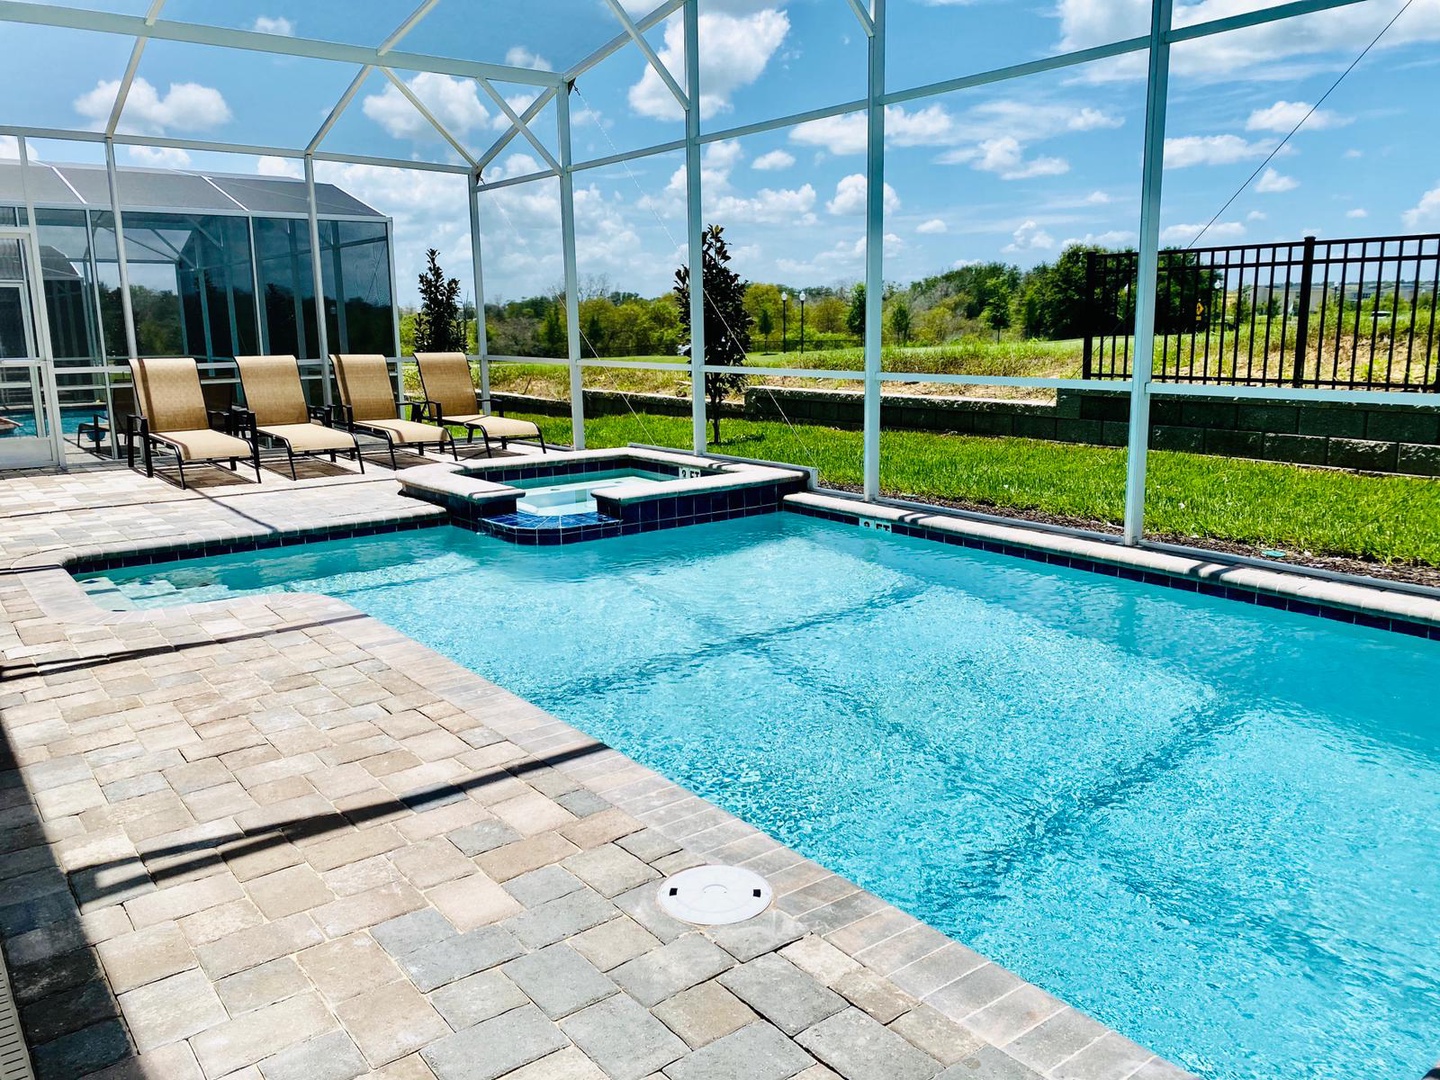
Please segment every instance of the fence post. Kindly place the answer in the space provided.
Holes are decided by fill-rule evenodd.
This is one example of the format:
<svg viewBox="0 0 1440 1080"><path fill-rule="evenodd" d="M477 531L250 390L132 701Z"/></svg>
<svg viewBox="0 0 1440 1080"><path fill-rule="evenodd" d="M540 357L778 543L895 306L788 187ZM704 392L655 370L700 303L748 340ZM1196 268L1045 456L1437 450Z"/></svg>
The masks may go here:
<svg viewBox="0 0 1440 1080"><path fill-rule="evenodd" d="M1086 254L1085 285L1086 305L1090 314L1083 345L1082 379L1092 379L1093 343L1095 333L1101 317L1096 295L1096 269L1097 253L1089 250Z"/></svg>
<svg viewBox="0 0 1440 1080"><path fill-rule="evenodd" d="M1297 315L1296 349L1295 356L1293 386L1300 387L1303 382L1308 339L1316 239L1312 234L1304 238L1303 257L1301 273L1299 307Z"/></svg>

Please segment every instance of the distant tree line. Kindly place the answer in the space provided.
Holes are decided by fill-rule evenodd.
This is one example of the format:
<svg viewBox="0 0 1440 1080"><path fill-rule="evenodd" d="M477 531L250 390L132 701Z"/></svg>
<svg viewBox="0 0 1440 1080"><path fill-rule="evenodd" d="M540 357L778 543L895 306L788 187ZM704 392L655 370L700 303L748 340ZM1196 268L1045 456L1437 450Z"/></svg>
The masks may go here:
<svg viewBox="0 0 1440 1080"><path fill-rule="evenodd" d="M1027 269L999 261L966 264L903 286L887 284L882 302L882 338L887 344L942 345L970 336L1064 339L1084 336L1094 320L1113 322L1129 317L1130 292L1116 298L1113 311L1099 312L1087 294L1086 263L1088 253L1107 249L1073 244L1052 261ZM743 311L749 317L750 349L766 352L799 349L802 331L802 292L804 348L811 350L861 345L867 316L863 283L791 288L771 283L751 282L744 285ZM582 279L579 294L581 352L586 357L678 355L687 338L684 320L674 291L652 298L611 288L606 277ZM565 357L568 339L563 289L557 288L547 294L485 305L489 350L494 355ZM1169 284L1162 282L1161 321L1183 321L1199 297L1213 294L1218 286L1208 272L1196 268L1193 274L1172 274ZM464 311L474 348L473 307ZM409 317L402 326L402 341L409 338Z"/></svg>

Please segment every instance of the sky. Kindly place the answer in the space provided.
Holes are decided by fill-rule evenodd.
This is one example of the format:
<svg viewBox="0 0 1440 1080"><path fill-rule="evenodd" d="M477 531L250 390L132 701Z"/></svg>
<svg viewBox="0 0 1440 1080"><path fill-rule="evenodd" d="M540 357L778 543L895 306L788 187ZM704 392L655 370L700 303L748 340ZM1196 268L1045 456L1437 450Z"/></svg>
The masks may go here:
<svg viewBox="0 0 1440 1080"><path fill-rule="evenodd" d="M1354 5L1175 46L1167 113L1162 242L1179 246L1440 232L1440 146L1427 134L1440 83L1440 0L1365 0ZM976 261L999 259L1027 266L1052 259L1071 241L1127 246L1137 240L1147 57L1141 53L906 103L887 109L885 277L900 283ZM864 275L864 113L857 112L707 145L702 172L706 220L725 226L741 276L793 286L848 284ZM703 130L717 131L849 101L866 92L866 36L846 0L700 0ZM353 66L155 41L144 53L120 128L130 132L303 148L357 72ZM1146 34L1149 0L888 0L887 87L898 90ZM684 257L685 179L682 155L674 152L576 174L577 262L585 285L659 295ZM605 0L442 0L398 48L539 69L565 70L622 30ZM103 129L132 45L126 37L4 24L7 63L0 72L0 124ZM394 218L401 303L411 303L427 247L471 294L468 212L464 176L320 162L316 173ZM579 78L571 104L576 162L676 140L684 134L679 108L638 49L630 45ZM563 277L557 181L552 179L481 193L486 295L492 301L558 290ZM161 17L374 46L413 10L385 0L329 4L298 0L168 0ZM323 143L324 150L455 163L461 159L397 88L375 71ZM472 80L400 70L395 72L474 156L511 126L499 106ZM121 164L299 176L296 159L121 147ZM1274 5L1274 0L1176 0L1177 26ZM483 174L489 182L542 169L540 152L518 137ZM683 81L683 35L678 15L655 27L646 38L678 81ZM94 145L42 139L31 152L50 161L97 161ZM530 125L540 144L557 154L552 105ZM1322 96L1401 8L1404 13L1321 105ZM517 111L535 92L516 82L494 86ZM145 0L87 0L101 9L143 15ZM1303 118L1301 127L1268 164L1265 160ZM647 0L620 0L637 17ZM14 155L13 140L0 139L0 155Z"/></svg>

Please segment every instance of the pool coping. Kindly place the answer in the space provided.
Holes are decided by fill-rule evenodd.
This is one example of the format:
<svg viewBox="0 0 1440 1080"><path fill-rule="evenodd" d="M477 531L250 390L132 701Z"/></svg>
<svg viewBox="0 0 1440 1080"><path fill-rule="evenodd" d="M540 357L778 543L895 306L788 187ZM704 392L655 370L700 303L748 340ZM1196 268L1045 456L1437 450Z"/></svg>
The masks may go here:
<svg viewBox="0 0 1440 1080"><path fill-rule="evenodd" d="M887 533L971 548L1130 580L1440 641L1440 599L1385 587L1383 583L1363 584L1256 566L1251 563L1123 545L1068 532L1032 528L1023 523L1006 524L948 513L874 503L813 491L787 496L784 504L787 511Z"/></svg>

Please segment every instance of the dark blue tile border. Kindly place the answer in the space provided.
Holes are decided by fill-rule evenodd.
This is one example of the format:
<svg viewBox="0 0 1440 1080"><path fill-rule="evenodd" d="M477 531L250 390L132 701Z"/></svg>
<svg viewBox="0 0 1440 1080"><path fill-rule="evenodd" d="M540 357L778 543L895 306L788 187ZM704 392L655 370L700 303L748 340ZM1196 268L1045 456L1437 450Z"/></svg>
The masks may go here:
<svg viewBox="0 0 1440 1080"><path fill-rule="evenodd" d="M64 568L73 575L103 572L107 570L256 551L318 542L440 527L449 523L442 517L426 517L383 520L313 528L224 541L214 541L171 544L136 553L80 557L63 563Z"/></svg>
<svg viewBox="0 0 1440 1080"><path fill-rule="evenodd" d="M1309 599L1293 598L1156 570L1145 570L960 534L896 521L890 524L892 534L1060 566L1182 591L1193 592L1235 601L1440 641L1440 627L1411 620L1362 612ZM858 527L861 516L812 506L784 504L784 511Z"/></svg>

